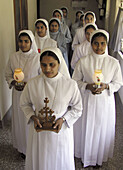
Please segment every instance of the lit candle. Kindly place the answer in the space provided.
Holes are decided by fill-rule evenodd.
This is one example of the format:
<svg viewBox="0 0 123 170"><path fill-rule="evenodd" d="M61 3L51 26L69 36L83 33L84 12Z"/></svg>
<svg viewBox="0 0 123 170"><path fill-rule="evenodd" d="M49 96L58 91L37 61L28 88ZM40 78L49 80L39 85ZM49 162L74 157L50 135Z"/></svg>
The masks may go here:
<svg viewBox="0 0 123 170"><path fill-rule="evenodd" d="M98 87L99 89L100 85L101 81L102 83L103 77L102 70L95 70L93 77L93 80L97 88Z"/></svg>
<svg viewBox="0 0 123 170"><path fill-rule="evenodd" d="M19 83L21 83L23 81L24 77L24 73L23 73L21 68L16 68L18 69L15 69L14 75L14 79Z"/></svg>

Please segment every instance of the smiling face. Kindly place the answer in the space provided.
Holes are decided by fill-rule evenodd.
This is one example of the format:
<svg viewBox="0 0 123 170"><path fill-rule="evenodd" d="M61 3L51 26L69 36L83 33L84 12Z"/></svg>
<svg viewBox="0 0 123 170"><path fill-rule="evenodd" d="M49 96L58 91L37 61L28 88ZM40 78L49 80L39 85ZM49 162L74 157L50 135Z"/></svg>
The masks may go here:
<svg viewBox="0 0 123 170"><path fill-rule="evenodd" d="M53 21L50 25L50 31L53 32L57 32L59 28L59 24L55 21Z"/></svg>
<svg viewBox="0 0 123 170"><path fill-rule="evenodd" d="M46 35L46 31L47 29L45 25L43 23L39 22L36 24L36 31L38 35L38 36L43 37Z"/></svg>
<svg viewBox="0 0 123 170"><path fill-rule="evenodd" d="M94 23L94 16L90 14L87 14L85 18L85 22L86 24L89 23Z"/></svg>
<svg viewBox="0 0 123 170"><path fill-rule="evenodd" d="M19 47L22 51L23 52L28 52L31 48L31 43L32 45L31 41L28 36L24 35L26 36L20 36L19 38L19 42L18 43Z"/></svg>
<svg viewBox="0 0 123 170"><path fill-rule="evenodd" d="M59 65L58 60L54 59L54 57L50 56L43 56L41 62L41 67L42 71L45 75L46 77L51 78L55 77L58 73Z"/></svg>
<svg viewBox="0 0 123 170"><path fill-rule="evenodd" d="M105 53L105 51L107 44L106 38L103 36L99 36L95 38L94 39L92 43L92 48L95 53L101 55Z"/></svg>

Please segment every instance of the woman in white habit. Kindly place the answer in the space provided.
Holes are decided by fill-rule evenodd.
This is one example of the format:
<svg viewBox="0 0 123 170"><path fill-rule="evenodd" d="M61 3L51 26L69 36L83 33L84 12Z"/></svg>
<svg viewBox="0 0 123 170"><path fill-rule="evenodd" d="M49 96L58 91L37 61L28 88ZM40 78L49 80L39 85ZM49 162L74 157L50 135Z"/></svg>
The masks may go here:
<svg viewBox="0 0 123 170"><path fill-rule="evenodd" d="M92 53L80 59L75 68L73 75L73 79L77 81L82 96L83 102L83 116L76 122L74 127L75 141L75 156L81 159L85 167L90 166L96 166L96 164L100 166L102 165L102 163L107 161L110 156L110 159L113 155L114 144L115 134L115 104L114 93L117 92L123 83L121 70L120 65L118 60L107 54L106 48L109 38L109 34L104 30L96 30L91 34L91 38L90 40L92 48ZM96 69L102 70L103 78L101 82L101 86L98 88L96 88L94 83L93 78L94 73Z"/></svg>
<svg viewBox="0 0 123 170"><path fill-rule="evenodd" d="M61 23L60 22L61 26L61 31L65 36L67 45L68 44L72 41L72 39L71 34L69 28L64 21L63 13L61 9L55 9L53 12L53 17L55 17L59 19Z"/></svg>
<svg viewBox="0 0 123 170"><path fill-rule="evenodd" d="M35 34L35 40L38 48L38 52L41 53L43 49L50 47L57 47L57 42L51 38L50 37L49 30L49 26L47 20L43 19L39 18L41 19L37 19L35 22L35 31L36 29Z"/></svg>
<svg viewBox="0 0 123 170"><path fill-rule="evenodd" d="M76 47L84 41L86 40L85 33L85 27L83 27L78 29L77 30L72 43L72 48L74 51ZM84 14L84 18L85 26L86 26L87 23L94 23L95 25L96 20L96 16L95 15L92 11L88 11Z"/></svg>
<svg viewBox="0 0 123 170"><path fill-rule="evenodd" d="M97 26L95 24L89 23L87 25L86 23L85 30L85 34L86 40L81 43L81 44L76 47L74 51L72 56L71 65L72 69L74 69L76 65L80 58L81 58L85 56L91 52L91 49L90 36L93 31L97 29Z"/></svg>
<svg viewBox="0 0 123 170"><path fill-rule="evenodd" d="M21 68L24 74L24 80L23 80L25 84L31 78L36 76L40 74L41 71L40 66L40 55L36 52L34 51L37 51L37 48L34 37L33 33L29 30L23 30L19 32L18 39L19 51L16 52L10 56L6 69L5 76L10 89L12 88L12 139L13 147L17 149L22 155L23 157L26 153L26 146L27 138L28 128L27 124L26 119L23 112L20 107L19 102L20 104L20 96L22 92L18 90L24 90L19 88L21 87L16 86L16 82L14 79L14 73L15 69L20 68Z"/></svg>
<svg viewBox="0 0 123 170"><path fill-rule="evenodd" d="M28 119L29 129L28 144L27 149L26 166L26 170L59 170L64 170L62 169L71 170L75 170L74 161L73 134L73 125L76 121L82 114L82 102L80 92L78 88L77 83L73 80L69 78L68 72L64 71L64 76L61 71L66 70L63 68L67 68L66 64L61 61L63 58L61 51L57 48L48 48L43 51L40 57L41 66L43 74L38 76L27 83L21 97L20 103L21 107L24 112L27 119ZM38 116L39 111L44 107L44 100L47 96L49 100L48 107L54 111L53 115L57 116L56 117L55 123L53 127L58 129L59 132L57 133L50 131L45 131L37 132L33 125L41 127L42 126L39 121ZM71 109L67 108L71 105Z"/></svg>

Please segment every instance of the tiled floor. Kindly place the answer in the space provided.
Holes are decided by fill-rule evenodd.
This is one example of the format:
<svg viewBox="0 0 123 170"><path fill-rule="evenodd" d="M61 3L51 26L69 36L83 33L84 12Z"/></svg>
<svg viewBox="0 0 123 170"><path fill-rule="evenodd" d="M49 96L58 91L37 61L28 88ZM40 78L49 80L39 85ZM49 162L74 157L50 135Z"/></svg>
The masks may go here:
<svg viewBox="0 0 123 170"><path fill-rule="evenodd" d="M5 125L3 129L0 128L0 170L24 170L25 162L21 157L17 151L12 146L11 138L10 121L7 121L7 123L5 123ZM123 105L122 107L118 96L116 94L116 101L117 113L116 132L116 139L115 144L114 155L112 159L108 160L108 162L104 163L103 162L103 166L99 168L96 169L98 170L123 170ZM93 170L96 168L91 167L85 168L83 168L80 160L78 159L75 160L76 164L76 170Z"/></svg>

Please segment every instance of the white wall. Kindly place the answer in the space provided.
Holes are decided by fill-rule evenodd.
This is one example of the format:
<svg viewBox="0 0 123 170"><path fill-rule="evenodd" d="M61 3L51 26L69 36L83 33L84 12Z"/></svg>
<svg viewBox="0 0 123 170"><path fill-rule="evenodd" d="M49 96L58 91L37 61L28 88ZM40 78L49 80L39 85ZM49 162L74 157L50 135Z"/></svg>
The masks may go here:
<svg viewBox="0 0 123 170"><path fill-rule="evenodd" d="M44 18L48 20L52 17L52 13L54 9L58 8L62 8L60 7L64 6L68 7L69 11L69 15L68 15L72 22L74 23L75 19L75 14L77 10L81 9L85 12L90 10L94 12L95 13L97 18L97 22L96 22L99 27L100 28L104 28L104 19L102 20L99 19L99 12L98 5L96 0L88 0L88 4L87 9L86 7L84 11L81 7L77 9L72 8L72 1L70 0L40 0L40 5L41 3L40 8L41 8L40 13L40 17Z"/></svg>
<svg viewBox="0 0 123 170"><path fill-rule="evenodd" d="M9 90L8 86L5 80L4 74L5 72L5 68L10 54L14 52L15 50L15 35L14 22L13 5L13 1L7 1L7 4L5 0L1 0L0 3L0 38L0 120L1 120L11 105L11 90Z"/></svg>
<svg viewBox="0 0 123 170"><path fill-rule="evenodd" d="M9 1L6 2L5 0L0 0L0 39L0 119L1 121L3 117L10 107L12 102L11 90L8 87L7 82L6 84L4 73L5 75L5 70L9 57L12 53L16 51L15 44L15 34L14 15L14 11L13 0ZM28 21L29 29L34 30L34 23L37 17L37 1L35 0L28 0Z"/></svg>

